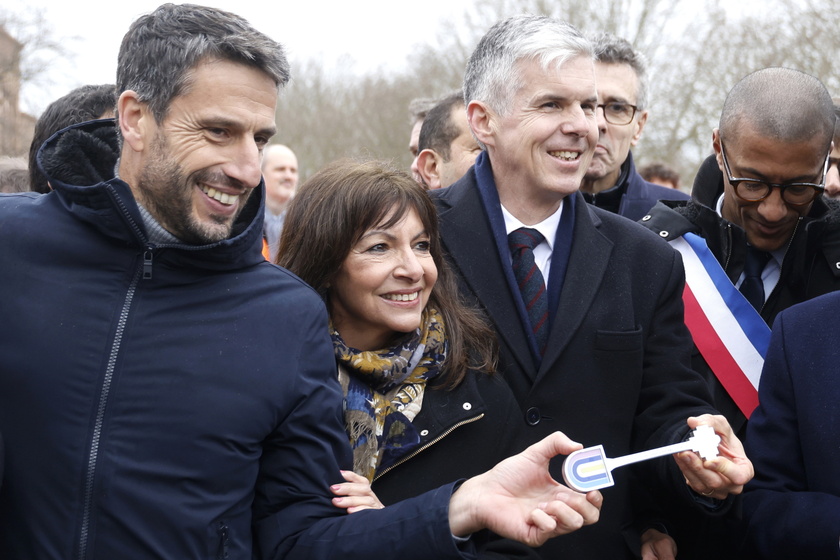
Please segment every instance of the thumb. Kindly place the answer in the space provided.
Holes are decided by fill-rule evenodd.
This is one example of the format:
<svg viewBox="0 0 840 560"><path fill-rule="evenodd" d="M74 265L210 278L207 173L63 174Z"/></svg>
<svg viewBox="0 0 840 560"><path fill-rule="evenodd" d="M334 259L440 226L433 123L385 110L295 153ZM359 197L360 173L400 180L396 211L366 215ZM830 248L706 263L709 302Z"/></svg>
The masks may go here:
<svg viewBox="0 0 840 560"><path fill-rule="evenodd" d="M526 455L534 456L535 459L547 461L558 455L567 455L579 449L583 448L582 444L573 441L560 431L556 431L524 450Z"/></svg>

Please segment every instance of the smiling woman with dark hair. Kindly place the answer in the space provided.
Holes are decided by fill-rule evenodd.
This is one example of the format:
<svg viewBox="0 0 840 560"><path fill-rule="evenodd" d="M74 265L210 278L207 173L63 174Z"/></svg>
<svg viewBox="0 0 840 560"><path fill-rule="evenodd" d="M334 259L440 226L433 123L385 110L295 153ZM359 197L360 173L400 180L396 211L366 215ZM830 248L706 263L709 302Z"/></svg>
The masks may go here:
<svg viewBox="0 0 840 560"><path fill-rule="evenodd" d="M457 288L441 251L436 210L424 190L406 174L379 163L343 160L322 169L303 185L289 207L277 261L307 282L324 298L328 308L340 380L345 396L345 423L354 453L354 472L345 476L353 484L338 485L336 503L352 512L367 507L381 507L374 497L358 494L368 479L382 503L388 504L434 488L446 482L482 473L511 453L516 427L521 423L518 407L504 380L492 374L495 362L495 338L479 313L458 301Z"/></svg>

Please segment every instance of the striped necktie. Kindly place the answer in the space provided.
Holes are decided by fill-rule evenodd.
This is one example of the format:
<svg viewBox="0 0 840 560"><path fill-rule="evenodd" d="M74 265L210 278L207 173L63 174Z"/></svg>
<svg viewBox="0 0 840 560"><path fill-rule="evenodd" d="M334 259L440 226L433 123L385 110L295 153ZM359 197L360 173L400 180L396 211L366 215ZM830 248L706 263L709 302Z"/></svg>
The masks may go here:
<svg viewBox="0 0 840 560"><path fill-rule="evenodd" d="M532 329L536 339L540 355L544 354L548 336L548 306L546 288L542 273L536 265L533 249L545 239L537 230L529 228L519 228L508 235L509 246L512 254L512 262L514 275L523 298Z"/></svg>

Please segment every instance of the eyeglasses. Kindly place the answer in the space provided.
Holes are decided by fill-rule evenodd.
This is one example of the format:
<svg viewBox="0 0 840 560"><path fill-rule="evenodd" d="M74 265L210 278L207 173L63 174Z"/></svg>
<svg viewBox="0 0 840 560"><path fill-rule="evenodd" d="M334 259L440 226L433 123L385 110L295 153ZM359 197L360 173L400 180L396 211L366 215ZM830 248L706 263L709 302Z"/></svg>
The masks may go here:
<svg viewBox="0 0 840 560"><path fill-rule="evenodd" d="M626 125L630 123L638 110L637 106L625 103L615 102L599 104L596 107L603 110L605 120L609 123L615 125Z"/></svg>
<svg viewBox="0 0 840 560"><path fill-rule="evenodd" d="M783 201L791 205L798 206L809 204L824 191L830 153L826 155L821 183L796 182L781 184L770 183L755 179L747 178L736 178L732 176L732 172L727 160L724 147L721 140L721 154L729 182L733 187L736 195L745 202L759 202L766 199L771 193L773 188L779 188Z"/></svg>

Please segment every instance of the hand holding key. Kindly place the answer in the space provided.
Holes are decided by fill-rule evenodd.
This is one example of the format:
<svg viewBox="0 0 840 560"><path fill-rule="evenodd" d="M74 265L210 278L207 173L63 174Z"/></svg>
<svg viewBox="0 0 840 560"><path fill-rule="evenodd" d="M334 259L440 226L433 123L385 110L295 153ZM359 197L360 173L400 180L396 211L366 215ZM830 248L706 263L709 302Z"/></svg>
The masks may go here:
<svg viewBox="0 0 840 560"><path fill-rule="evenodd" d="M683 442L625 456L617 458L607 458L602 445L576 451L569 455L563 463L563 477L568 486L582 493L615 485L611 471L619 467L642 461L686 451L695 451L704 459L710 459L718 455L718 445L721 440L712 427L707 425L702 425L697 427L689 438Z"/></svg>
<svg viewBox="0 0 840 560"><path fill-rule="evenodd" d="M569 455L563 465L563 473L567 486L582 492L614 485L611 471L621 466L669 454L676 454L677 464L691 489L695 492L704 496L723 499L730 494L740 494L744 486L753 476L753 466L745 454L741 442L734 434L727 420L722 415L705 415L689 418L688 425L696 431L687 441L614 459L608 458L602 446L592 447L577 451Z"/></svg>
<svg viewBox="0 0 840 560"><path fill-rule="evenodd" d="M675 456L676 462L689 487L695 492L704 496L724 500L729 494L741 494L743 487L754 475L753 465L746 455L742 444L733 431L726 418L720 415L705 414L698 417L687 418L688 426L693 429L701 425L711 425L722 439L718 447L719 455L709 460L703 460L696 453L682 452Z"/></svg>

